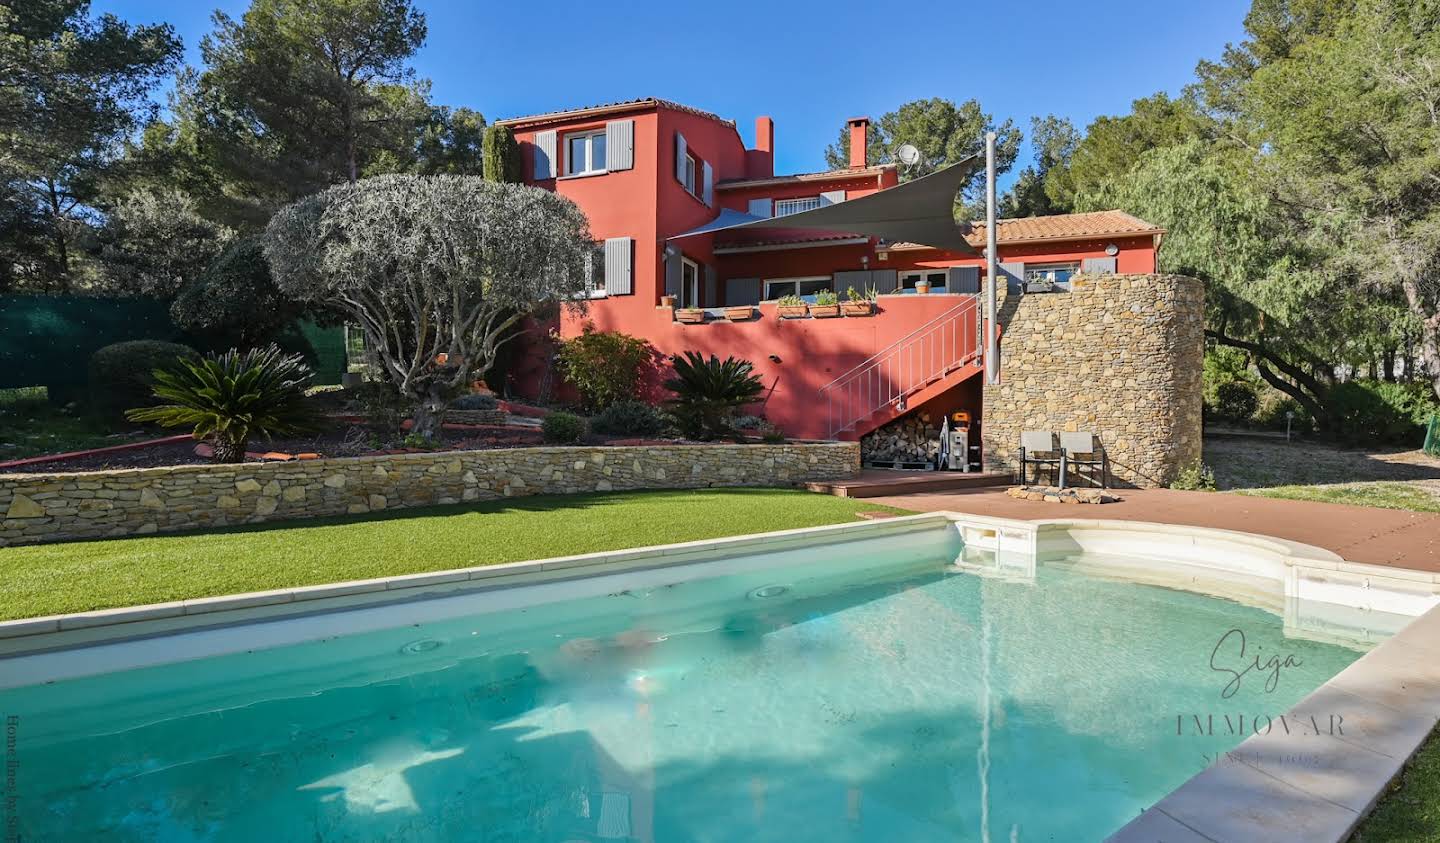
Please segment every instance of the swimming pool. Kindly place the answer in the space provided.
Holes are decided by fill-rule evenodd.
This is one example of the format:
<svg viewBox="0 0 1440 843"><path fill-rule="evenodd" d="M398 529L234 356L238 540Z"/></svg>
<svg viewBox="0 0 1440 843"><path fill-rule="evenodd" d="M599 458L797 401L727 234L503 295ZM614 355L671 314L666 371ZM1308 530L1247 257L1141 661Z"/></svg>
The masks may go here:
<svg viewBox="0 0 1440 843"><path fill-rule="evenodd" d="M352 841L477 839L498 841L1101 840L1182 783L1360 657L1376 636L1309 636L1288 628L1283 611L1112 575L1134 566L1125 558L1081 551L1016 566L948 525L885 536L760 552L716 562L630 571L107 646L117 665L146 645L137 667L105 671L106 658L68 665L67 654L26 656L24 670L57 671L48 683L0 676L0 709L16 726L15 816L23 839Z"/></svg>

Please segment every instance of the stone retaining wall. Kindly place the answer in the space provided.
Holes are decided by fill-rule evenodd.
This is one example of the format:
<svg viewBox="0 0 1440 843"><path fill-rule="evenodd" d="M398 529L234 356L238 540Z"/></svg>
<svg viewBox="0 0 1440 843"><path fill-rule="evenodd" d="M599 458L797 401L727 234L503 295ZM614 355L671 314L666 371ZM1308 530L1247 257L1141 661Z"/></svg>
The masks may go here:
<svg viewBox="0 0 1440 843"><path fill-rule="evenodd" d="M546 447L376 456L280 463L255 463L41 475L0 475L0 546L82 538L113 537L484 500L512 496L638 489L697 488L716 486L778 486L851 476L860 469L858 443L766 445L691 445L626 447Z"/></svg>
<svg viewBox="0 0 1440 843"><path fill-rule="evenodd" d="M1179 470L1198 462L1201 456L1201 376L1203 361L1203 284L1196 279L1175 275L1075 275L1071 292L1009 296L1000 307L1002 384L985 386L982 434L986 469L1016 470L1021 430L1094 431L1108 450L1114 477L1120 484L1146 487L1167 485Z"/></svg>

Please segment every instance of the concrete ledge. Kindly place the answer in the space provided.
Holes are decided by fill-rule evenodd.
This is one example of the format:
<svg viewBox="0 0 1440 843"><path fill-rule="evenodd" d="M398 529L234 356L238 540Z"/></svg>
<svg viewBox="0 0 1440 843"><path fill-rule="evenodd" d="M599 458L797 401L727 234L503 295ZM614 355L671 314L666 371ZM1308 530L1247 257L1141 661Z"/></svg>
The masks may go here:
<svg viewBox="0 0 1440 843"><path fill-rule="evenodd" d="M244 623L284 619L319 612L378 606L430 597L647 568L661 568L814 545L943 528L950 522L944 514L922 514L911 516L580 555L198 599L0 622L0 658Z"/></svg>

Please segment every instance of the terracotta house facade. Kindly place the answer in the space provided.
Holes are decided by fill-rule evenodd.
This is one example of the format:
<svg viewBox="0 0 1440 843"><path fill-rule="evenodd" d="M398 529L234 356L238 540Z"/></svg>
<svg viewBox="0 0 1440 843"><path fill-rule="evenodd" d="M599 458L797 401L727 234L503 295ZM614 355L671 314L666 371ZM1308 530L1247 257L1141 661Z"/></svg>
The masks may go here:
<svg viewBox="0 0 1440 843"><path fill-rule="evenodd" d="M980 294L985 287L984 225L959 228L970 251L946 250L859 233L785 230L784 217L855 200L900 186L899 167L865 164L866 117L850 120L852 167L824 172L778 175L774 171L775 125L767 116L755 120L753 145L747 148L734 122L704 111L660 99L644 99L505 120L521 146L526 183L566 195L586 213L597 242L588 313L563 313L552 328L565 337L576 335L588 324L645 338L663 355L690 351L749 359L768 387L762 414L792 437L857 439L925 405L946 416L965 411L976 426L983 425ZM1008 297L1039 290L1066 291L1074 274L1153 274L1163 230L1118 210L1000 221L997 233L1002 290ZM812 303L821 291L834 291L843 301L849 290L874 293L873 311L863 316L781 318L777 301L788 295ZM513 377L512 390L530 396L555 388L543 342L529 342ZM738 215L775 223L693 233Z"/></svg>

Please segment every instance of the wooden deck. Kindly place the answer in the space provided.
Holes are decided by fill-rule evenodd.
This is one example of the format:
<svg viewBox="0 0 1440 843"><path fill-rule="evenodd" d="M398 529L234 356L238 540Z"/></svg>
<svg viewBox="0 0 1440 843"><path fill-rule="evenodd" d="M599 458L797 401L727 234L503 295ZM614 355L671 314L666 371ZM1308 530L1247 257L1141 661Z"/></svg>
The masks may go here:
<svg viewBox="0 0 1440 843"><path fill-rule="evenodd" d="M912 471L880 469L865 469L853 478L807 483L806 488L812 491L853 498L865 498L926 492L943 492L988 487L1012 485L1013 477L1007 472Z"/></svg>

